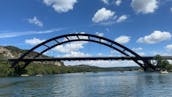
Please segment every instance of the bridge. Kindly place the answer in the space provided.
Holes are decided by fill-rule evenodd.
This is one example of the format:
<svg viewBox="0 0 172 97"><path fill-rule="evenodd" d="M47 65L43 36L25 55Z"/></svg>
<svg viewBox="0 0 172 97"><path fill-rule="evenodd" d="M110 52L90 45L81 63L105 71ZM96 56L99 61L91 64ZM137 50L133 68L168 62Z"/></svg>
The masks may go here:
<svg viewBox="0 0 172 97"><path fill-rule="evenodd" d="M143 57L138 54L132 50L128 48L123 45L116 42L110 39L104 37L91 34L66 34L60 36L54 37L43 42L37 45L29 50L18 58L16 59L9 59L9 60L12 64L11 66L17 71L24 69L27 66L32 62L35 61L65 61L88 60L131 60L133 61L145 70L145 71L149 69L155 70L156 68L157 67L150 63L150 62L154 57L155 56L151 56ZM116 51L123 55L122 57L67 57L49 58L40 58L41 55L55 47L61 45L68 43L74 42L78 42L76 41L84 41L91 42L103 45ZM32 58L28 59L28 56L34 51L43 47L37 55L33 55ZM172 57L168 56L164 56L163 58L168 59L172 59ZM21 64L22 62L22 66ZM19 64L21 65L18 65Z"/></svg>
<svg viewBox="0 0 172 97"><path fill-rule="evenodd" d="M65 57L51 58L35 58L37 59L28 58L20 60L20 61L24 62L37 61L81 61L96 60L110 60L108 61L115 60L134 60L132 59L138 60L142 60L143 57L143 59L148 60L155 60L155 57L157 56L142 56L142 58L133 57ZM168 60L172 60L172 56L161 56L162 59ZM19 59L8 59L8 61L13 61L11 62L16 61Z"/></svg>

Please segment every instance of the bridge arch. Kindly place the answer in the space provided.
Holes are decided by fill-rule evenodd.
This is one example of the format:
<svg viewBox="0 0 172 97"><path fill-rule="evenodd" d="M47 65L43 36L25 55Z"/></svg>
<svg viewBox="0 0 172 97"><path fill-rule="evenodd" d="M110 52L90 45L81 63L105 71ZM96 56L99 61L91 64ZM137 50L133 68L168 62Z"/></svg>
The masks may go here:
<svg viewBox="0 0 172 97"><path fill-rule="evenodd" d="M97 43L108 47L113 49L117 51L123 55L129 57L136 57L141 59L141 62L133 58L132 59L132 60L145 70L148 68L146 67L150 67L151 69L155 69L153 65L152 65L146 60L140 56L140 55L128 48L110 39L103 37L91 34L66 34L64 35L58 36L47 40L39 44L32 48L22 55L14 62L13 61L12 67L14 67L15 68L20 61L21 63L21 60L26 58L27 56L28 55L35 50L42 47L42 46L46 47L46 48L40 51L41 52L34 56L33 55L33 59L36 59L37 58L44 53L49 50L55 47L66 43L80 41L85 41ZM27 63L24 63L23 67L20 68L24 69L28 64L29 66L30 62L25 62ZM51 45L47 44L51 42L55 42L55 44Z"/></svg>

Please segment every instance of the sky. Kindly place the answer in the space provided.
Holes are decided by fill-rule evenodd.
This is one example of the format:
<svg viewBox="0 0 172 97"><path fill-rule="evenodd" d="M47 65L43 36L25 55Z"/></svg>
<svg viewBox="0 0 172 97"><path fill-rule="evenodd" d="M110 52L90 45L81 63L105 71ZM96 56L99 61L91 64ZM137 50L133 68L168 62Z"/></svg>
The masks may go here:
<svg viewBox="0 0 172 97"><path fill-rule="evenodd" d="M22 49L29 49L42 42L53 37L65 34L74 33L87 33L105 37L117 42L131 49L139 54L143 56L151 56L159 54L162 55L172 55L172 0L1 0L0 7L0 45L4 46L8 46L10 45L18 47ZM123 56L109 48L98 44L86 42L75 42L66 44L56 47L49 51L44 54L51 56L58 57L75 56L79 57L88 56ZM137 65L132 62L128 61L90 61L86 62L65 62L69 65L76 64L87 64L106 67L111 66L130 66Z"/></svg>

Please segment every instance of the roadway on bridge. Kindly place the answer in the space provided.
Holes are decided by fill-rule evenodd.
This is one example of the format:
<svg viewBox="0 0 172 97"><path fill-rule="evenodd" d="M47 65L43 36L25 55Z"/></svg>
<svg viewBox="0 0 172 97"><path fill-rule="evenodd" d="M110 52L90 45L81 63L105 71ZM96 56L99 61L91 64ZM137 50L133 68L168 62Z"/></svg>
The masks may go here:
<svg viewBox="0 0 172 97"><path fill-rule="evenodd" d="M55 58L38 58L34 59L30 58L19 60L22 61L26 62L29 61L76 61L79 60L77 61L88 60L133 60L131 59L139 60L143 60L141 58L133 57L59 57ZM154 60L155 56L143 56L142 58L146 60ZM172 60L172 56L161 56L162 59ZM8 61L15 61L19 59L17 59L8 59Z"/></svg>

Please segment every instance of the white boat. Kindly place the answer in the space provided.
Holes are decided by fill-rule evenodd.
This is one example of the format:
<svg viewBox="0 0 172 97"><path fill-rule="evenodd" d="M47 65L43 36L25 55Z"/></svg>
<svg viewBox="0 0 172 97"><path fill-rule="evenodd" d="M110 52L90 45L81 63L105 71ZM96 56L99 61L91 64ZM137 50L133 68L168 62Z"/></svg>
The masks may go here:
<svg viewBox="0 0 172 97"><path fill-rule="evenodd" d="M30 75L26 74L23 74L20 76L24 77L28 77Z"/></svg>
<svg viewBox="0 0 172 97"><path fill-rule="evenodd" d="M37 74L36 76L40 77L44 76L42 74Z"/></svg>
<svg viewBox="0 0 172 97"><path fill-rule="evenodd" d="M169 72L166 70L161 70L160 73L163 74L167 74Z"/></svg>

